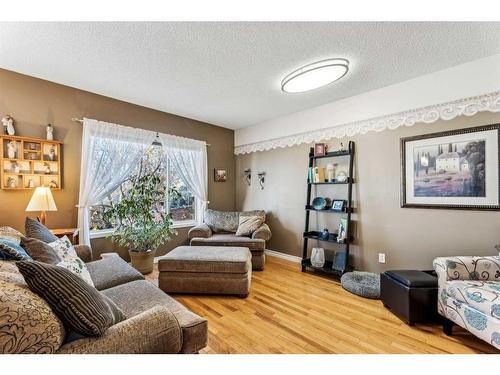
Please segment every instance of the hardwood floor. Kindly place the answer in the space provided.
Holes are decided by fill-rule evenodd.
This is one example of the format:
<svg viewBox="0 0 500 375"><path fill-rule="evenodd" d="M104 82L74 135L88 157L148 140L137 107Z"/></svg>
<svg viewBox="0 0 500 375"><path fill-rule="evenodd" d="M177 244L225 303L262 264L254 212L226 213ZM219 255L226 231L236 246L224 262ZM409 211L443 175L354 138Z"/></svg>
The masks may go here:
<svg viewBox="0 0 500 375"><path fill-rule="evenodd" d="M499 353L496 349L459 327L454 327L454 336L446 337L439 325L423 324L409 327L384 307L380 301L365 299L346 292L336 280L310 273L302 273L298 264L273 257L267 257L265 272L253 272L251 293L247 299L230 296L179 295L175 297L188 308L209 320L209 342L203 353L426 353ZM153 281L157 280L157 270L147 278Z"/></svg>

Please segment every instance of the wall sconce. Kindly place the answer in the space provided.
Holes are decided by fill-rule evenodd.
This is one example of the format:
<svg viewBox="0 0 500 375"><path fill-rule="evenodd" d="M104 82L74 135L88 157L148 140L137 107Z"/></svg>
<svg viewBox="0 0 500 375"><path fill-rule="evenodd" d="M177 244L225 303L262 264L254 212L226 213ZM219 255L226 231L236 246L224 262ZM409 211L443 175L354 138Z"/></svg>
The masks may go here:
<svg viewBox="0 0 500 375"><path fill-rule="evenodd" d="M264 172L259 172L258 175L259 183L261 187L262 191L264 189L265 177L266 173Z"/></svg>
<svg viewBox="0 0 500 375"><path fill-rule="evenodd" d="M245 169L244 171L245 179L248 185L250 186L251 184L251 169Z"/></svg>

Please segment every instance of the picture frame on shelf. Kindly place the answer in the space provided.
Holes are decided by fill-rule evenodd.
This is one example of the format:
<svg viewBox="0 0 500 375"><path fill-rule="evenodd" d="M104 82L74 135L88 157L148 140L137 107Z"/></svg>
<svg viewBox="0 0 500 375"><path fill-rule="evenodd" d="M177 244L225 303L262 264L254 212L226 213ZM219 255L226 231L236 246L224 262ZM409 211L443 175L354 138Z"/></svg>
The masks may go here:
<svg viewBox="0 0 500 375"><path fill-rule="evenodd" d="M314 146L314 156L322 156L326 155L328 146L324 143L316 143Z"/></svg>
<svg viewBox="0 0 500 375"><path fill-rule="evenodd" d="M482 210L500 210L500 175L499 171L500 159L499 149L500 141L500 123L491 125L420 135L401 139L401 208L428 208Z"/></svg>
<svg viewBox="0 0 500 375"><path fill-rule="evenodd" d="M339 211L339 212L343 211L345 206L346 202L345 200L332 200L331 210L335 211Z"/></svg>

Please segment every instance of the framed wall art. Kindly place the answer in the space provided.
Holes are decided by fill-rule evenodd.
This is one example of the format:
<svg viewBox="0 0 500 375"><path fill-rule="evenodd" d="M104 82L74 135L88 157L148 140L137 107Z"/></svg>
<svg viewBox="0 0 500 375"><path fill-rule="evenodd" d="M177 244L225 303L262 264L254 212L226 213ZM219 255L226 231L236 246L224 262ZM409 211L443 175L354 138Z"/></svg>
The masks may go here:
<svg viewBox="0 0 500 375"><path fill-rule="evenodd" d="M467 209L476 210L500 210L499 163L499 140L500 124L489 125L410 137L401 139L401 207L430 208Z"/></svg>
<svg viewBox="0 0 500 375"><path fill-rule="evenodd" d="M216 169L218 168L214 169L214 181L217 182L226 182L227 180L227 170L225 169Z"/></svg>

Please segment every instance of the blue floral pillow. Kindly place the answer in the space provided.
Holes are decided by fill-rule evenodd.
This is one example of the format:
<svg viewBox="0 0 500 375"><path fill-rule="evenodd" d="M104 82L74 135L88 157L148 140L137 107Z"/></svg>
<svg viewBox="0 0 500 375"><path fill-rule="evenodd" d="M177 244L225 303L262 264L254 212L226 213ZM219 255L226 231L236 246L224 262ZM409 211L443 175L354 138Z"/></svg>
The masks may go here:
<svg viewBox="0 0 500 375"><path fill-rule="evenodd" d="M33 260L20 245L12 241L0 237L0 260L11 260L20 261L24 260L31 261Z"/></svg>

